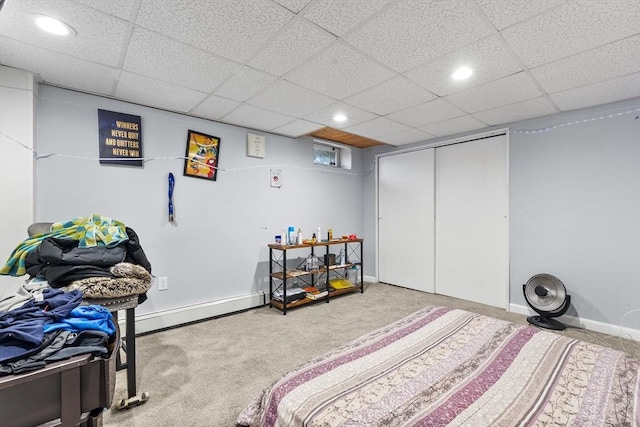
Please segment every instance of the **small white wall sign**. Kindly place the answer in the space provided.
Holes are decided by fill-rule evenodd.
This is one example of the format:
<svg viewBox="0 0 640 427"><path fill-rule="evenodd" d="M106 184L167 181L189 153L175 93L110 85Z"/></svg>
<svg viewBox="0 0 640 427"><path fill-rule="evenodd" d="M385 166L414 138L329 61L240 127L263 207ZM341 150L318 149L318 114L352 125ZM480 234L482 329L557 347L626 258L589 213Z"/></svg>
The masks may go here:
<svg viewBox="0 0 640 427"><path fill-rule="evenodd" d="M249 133L247 137L247 156L259 158L265 158L266 140L265 136L257 135Z"/></svg>
<svg viewBox="0 0 640 427"><path fill-rule="evenodd" d="M270 183L271 187L280 188L282 185L281 169L271 169L270 172Z"/></svg>

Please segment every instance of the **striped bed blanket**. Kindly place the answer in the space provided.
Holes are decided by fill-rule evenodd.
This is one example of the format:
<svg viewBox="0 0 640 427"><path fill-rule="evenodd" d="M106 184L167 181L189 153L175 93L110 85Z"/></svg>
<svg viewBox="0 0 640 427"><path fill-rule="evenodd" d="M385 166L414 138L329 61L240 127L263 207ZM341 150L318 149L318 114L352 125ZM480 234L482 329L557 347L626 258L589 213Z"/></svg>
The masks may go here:
<svg viewBox="0 0 640 427"><path fill-rule="evenodd" d="M640 426L640 361L625 353L550 332L456 309L441 307L427 307L405 318L371 333L302 365L273 382L253 399L237 418L238 425L258 427L277 426L430 426L610 426Z"/></svg>

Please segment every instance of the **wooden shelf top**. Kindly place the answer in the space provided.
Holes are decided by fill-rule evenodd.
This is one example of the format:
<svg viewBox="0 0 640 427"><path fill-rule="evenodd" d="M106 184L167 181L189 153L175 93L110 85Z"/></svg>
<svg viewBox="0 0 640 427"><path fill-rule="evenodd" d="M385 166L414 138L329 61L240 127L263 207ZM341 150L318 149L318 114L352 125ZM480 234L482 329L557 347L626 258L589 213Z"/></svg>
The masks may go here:
<svg viewBox="0 0 640 427"><path fill-rule="evenodd" d="M326 297L322 297L317 299L311 299L305 298L286 304L286 308L288 309L308 304L322 301L326 302ZM341 289L332 289L329 294L329 299L339 295L361 291L360 285L347 288ZM271 305L281 310L285 309L282 301L271 298Z"/></svg>
<svg viewBox="0 0 640 427"><path fill-rule="evenodd" d="M334 265L326 266L322 266L318 269L309 271L303 270L287 270L286 278L293 278L302 276L306 276L314 274L320 274L325 272L328 270L332 271L342 269L347 269L351 268L355 266L359 266L361 265L360 261L355 263L349 263L342 265ZM282 280L284 277L283 271L270 273L272 277Z"/></svg>
<svg viewBox="0 0 640 427"><path fill-rule="evenodd" d="M268 244L269 248L281 250L286 250L299 248L312 247L328 246L337 244L352 243L362 243L364 239L360 238L355 239L334 239L330 241L324 241L320 242L297 245L287 245L272 243L274 244Z"/></svg>

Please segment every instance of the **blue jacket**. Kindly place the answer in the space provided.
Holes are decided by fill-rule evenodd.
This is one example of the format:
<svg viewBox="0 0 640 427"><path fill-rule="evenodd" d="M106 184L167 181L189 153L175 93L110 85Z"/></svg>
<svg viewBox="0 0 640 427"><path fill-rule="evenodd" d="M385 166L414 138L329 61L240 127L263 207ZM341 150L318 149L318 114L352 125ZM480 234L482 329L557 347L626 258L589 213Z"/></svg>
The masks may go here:
<svg viewBox="0 0 640 427"><path fill-rule="evenodd" d="M78 306L70 312L69 316L55 323L51 323L44 326L44 332L47 333L51 331L60 329L74 332L78 332L86 330L96 330L104 332L110 336L115 334L115 325L113 321L111 312L103 306L95 305Z"/></svg>
<svg viewBox="0 0 640 427"><path fill-rule="evenodd" d="M69 292L65 292L59 289L46 289L42 295L42 299L32 299L18 308L0 314L0 363L22 358L38 350L44 339L44 325L51 323L58 322L67 317L72 310L80 305L82 298L82 293L76 290Z"/></svg>

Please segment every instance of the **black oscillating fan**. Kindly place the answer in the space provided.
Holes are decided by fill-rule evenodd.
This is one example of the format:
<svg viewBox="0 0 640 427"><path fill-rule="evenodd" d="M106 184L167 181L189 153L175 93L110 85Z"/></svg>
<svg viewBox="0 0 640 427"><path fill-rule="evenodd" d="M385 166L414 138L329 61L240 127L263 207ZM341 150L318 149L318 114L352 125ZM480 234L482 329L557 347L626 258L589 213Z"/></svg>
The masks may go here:
<svg viewBox="0 0 640 427"><path fill-rule="evenodd" d="M566 290L562 282L555 277L549 274L537 274L530 278L527 283L523 285L523 292L526 300L530 307L540 315L527 317L527 321L532 324L543 328L555 330L564 330L566 326L553 318L565 314L569 307L570 303L570 295L567 295Z"/></svg>

